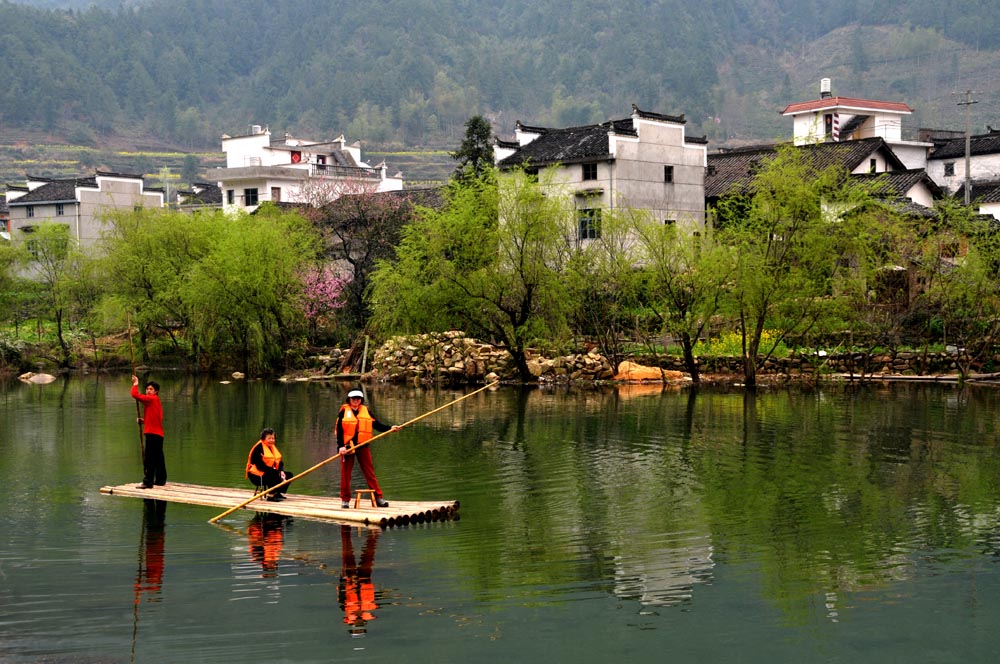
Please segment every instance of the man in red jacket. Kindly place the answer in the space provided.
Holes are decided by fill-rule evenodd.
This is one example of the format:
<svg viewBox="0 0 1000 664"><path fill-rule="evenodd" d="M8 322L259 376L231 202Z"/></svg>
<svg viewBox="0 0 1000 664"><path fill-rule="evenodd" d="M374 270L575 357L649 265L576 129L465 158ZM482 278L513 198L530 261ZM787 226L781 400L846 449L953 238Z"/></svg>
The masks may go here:
<svg viewBox="0 0 1000 664"><path fill-rule="evenodd" d="M138 377L133 375L132 380L131 396L144 406L143 417L139 420L142 425L145 439L143 464L144 468L144 476L141 484L137 488L146 489L166 484L167 474L163 450L164 434L162 422L163 414L161 403L158 395L159 389L158 383L150 381L145 386L145 393L140 395L138 386L139 382Z"/></svg>

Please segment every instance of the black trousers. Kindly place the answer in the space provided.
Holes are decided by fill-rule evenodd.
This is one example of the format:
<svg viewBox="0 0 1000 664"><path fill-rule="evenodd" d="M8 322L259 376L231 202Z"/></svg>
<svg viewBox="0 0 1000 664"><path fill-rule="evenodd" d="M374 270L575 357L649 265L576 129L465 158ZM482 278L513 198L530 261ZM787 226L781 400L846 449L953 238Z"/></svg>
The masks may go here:
<svg viewBox="0 0 1000 664"><path fill-rule="evenodd" d="M164 437L159 435L150 433L145 433L144 460L144 471L143 484L148 486L159 485L165 485L167 478L167 473L163 449Z"/></svg>
<svg viewBox="0 0 1000 664"><path fill-rule="evenodd" d="M254 487L262 487L265 489L274 486L294 476L290 471L279 471L267 468L262 478L251 473L247 475ZM280 489L278 493L283 495L287 489L287 485ZM281 472L285 473L285 480L281 479Z"/></svg>

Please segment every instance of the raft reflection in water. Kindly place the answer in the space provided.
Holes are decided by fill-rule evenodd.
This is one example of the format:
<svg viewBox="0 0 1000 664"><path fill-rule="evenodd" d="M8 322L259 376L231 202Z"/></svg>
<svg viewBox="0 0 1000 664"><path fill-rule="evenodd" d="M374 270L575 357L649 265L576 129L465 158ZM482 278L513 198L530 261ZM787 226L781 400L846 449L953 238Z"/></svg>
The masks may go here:
<svg viewBox="0 0 1000 664"><path fill-rule="evenodd" d="M363 637L366 633L366 623L375 619L374 610L378 608L378 596L372 579L373 565L380 530L363 528L365 540L360 560L355 557L353 537L354 526L341 525L342 553L342 568L338 586L338 596L340 605L344 612L344 623L348 625L349 633L355 637Z"/></svg>

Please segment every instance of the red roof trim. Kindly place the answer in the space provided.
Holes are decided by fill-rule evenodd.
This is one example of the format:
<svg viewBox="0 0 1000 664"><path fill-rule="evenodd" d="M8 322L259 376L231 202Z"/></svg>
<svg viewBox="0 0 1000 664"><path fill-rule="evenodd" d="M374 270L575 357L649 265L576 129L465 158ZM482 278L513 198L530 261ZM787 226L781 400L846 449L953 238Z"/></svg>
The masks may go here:
<svg viewBox="0 0 1000 664"><path fill-rule="evenodd" d="M891 111L906 114L912 113L913 109L903 102L891 102L842 97L830 97L811 101L790 104L782 111L782 115L790 115L810 111L815 111L838 108L850 108L860 110L874 110Z"/></svg>

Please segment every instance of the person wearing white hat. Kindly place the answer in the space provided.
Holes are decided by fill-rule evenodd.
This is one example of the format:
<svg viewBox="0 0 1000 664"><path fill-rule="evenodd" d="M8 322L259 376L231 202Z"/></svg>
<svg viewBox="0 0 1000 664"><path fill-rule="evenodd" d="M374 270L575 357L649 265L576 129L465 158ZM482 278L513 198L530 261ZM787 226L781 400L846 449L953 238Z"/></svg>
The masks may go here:
<svg viewBox="0 0 1000 664"><path fill-rule="evenodd" d="M351 497L351 479L355 458L357 458L368 487L375 492L376 504L380 507L388 507L389 503L384 498L376 476L370 446L366 444L373 436L374 431L382 432L399 430L401 426L384 424L373 415L364 404L364 394L360 389L349 390L345 404L340 407L336 424L337 441L341 460L341 478L340 495L343 508L349 508Z"/></svg>

